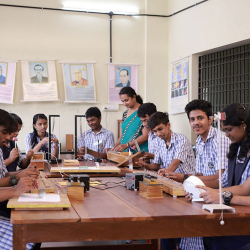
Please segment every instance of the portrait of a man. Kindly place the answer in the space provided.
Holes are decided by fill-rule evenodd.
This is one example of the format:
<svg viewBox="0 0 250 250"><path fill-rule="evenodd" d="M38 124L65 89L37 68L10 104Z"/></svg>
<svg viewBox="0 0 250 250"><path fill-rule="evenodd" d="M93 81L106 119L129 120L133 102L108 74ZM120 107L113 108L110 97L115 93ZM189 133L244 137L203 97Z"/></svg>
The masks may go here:
<svg viewBox="0 0 250 250"><path fill-rule="evenodd" d="M83 74L83 70L80 68L82 67L77 67L79 68L75 68L73 71L73 77L72 86L88 86L88 83L87 79L84 78ZM85 72L85 69L86 67L84 66L81 68L83 68Z"/></svg>
<svg viewBox="0 0 250 250"><path fill-rule="evenodd" d="M30 63L30 69L31 71L32 69L31 74L33 70L33 75L34 73L35 75L36 76L32 76L31 79L31 83L48 83L48 79L47 74L46 72L45 74L45 68L46 64L47 63L36 63L38 64L34 63ZM34 65L33 69L31 67ZM43 64L44 64L45 64L44 66ZM46 71L47 72L47 69Z"/></svg>
<svg viewBox="0 0 250 250"><path fill-rule="evenodd" d="M3 68L1 64L0 67L0 84L5 84L6 78L3 74Z"/></svg>
<svg viewBox="0 0 250 250"><path fill-rule="evenodd" d="M118 68L116 68L116 71L119 70L119 77L116 77L116 87L121 88L126 87L130 87L130 67L122 68L120 67ZM120 68L120 70L118 69Z"/></svg>

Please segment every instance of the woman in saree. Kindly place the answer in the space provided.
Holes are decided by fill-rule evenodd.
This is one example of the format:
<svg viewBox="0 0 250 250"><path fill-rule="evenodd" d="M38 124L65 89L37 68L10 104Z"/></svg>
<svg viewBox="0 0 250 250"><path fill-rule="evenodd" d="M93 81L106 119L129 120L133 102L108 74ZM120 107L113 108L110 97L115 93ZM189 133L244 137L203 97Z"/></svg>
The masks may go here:
<svg viewBox="0 0 250 250"><path fill-rule="evenodd" d="M137 115L137 111L139 107L143 102L142 98L138 95L136 93L134 89L130 87L123 87L119 93L122 104L128 108L123 114L122 121L123 121L121 126L122 130L122 134L115 145L114 150L118 152L127 151L129 147L135 148L135 139L140 147L140 151L144 150L148 153L148 135L149 131L143 127L142 123L140 119Z"/></svg>

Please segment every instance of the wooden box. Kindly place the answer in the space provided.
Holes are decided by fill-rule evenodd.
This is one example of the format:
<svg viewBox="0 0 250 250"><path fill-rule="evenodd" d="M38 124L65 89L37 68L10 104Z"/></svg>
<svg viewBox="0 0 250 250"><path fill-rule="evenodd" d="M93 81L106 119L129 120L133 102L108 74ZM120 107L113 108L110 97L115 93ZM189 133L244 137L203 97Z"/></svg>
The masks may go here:
<svg viewBox="0 0 250 250"><path fill-rule="evenodd" d="M157 198L163 198L163 185L161 183L153 184L142 182L140 182L139 185L139 195L140 195L148 199Z"/></svg>
<svg viewBox="0 0 250 250"><path fill-rule="evenodd" d="M30 162L30 164L31 166L35 166L36 164L36 168L40 170L44 170L44 153L42 152L35 152Z"/></svg>
<svg viewBox="0 0 250 250"><path fill-rule="evenodd" d="M84 186L68 186L67 189L68 193L68 197L71 199L80 200L84 200Z"/></svg>
<svg viewBox="0 0 250 250"><path fill-rule="evenodd" d="M184 196L183 186L182 183L177 182L172 179L160 176L158 174L151 171L137 171L137 173L142 173L149 174L158 178L153 181L163 184L163 192L167 193L175 197L180 196Z"/></svg>
<svg viewBox="0 0 250 250"><path fill-rule="evenodd" d="M66 151L73 151L73 134L66 134Z"/></svg>

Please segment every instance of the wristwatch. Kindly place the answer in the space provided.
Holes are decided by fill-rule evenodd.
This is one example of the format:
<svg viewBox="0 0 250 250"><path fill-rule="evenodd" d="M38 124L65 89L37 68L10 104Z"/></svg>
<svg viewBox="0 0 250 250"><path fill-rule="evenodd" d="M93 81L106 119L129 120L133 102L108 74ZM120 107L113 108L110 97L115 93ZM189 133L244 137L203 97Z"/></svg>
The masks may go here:
<svg viewBox="0 0 250 250"><path fill-rule="evenodd" d="M233 196L233 193L229 191L225 191L222 193L222 197L224 200L224 204L226 205L230 205L230 202Z"/></svg>
<svg viewBox="0 0 250 250"><path fill-rule="evenodd" d="M14 174L12 177L11 175L9 181L12 186L13 186L17 185L18 181L18 180Z"/></svg>
<svg viewBox="0 0 250 250"><path fill-rule="evenodd" d="M188 174L184 174L183 181L183 182L189 177Z"/></svg>

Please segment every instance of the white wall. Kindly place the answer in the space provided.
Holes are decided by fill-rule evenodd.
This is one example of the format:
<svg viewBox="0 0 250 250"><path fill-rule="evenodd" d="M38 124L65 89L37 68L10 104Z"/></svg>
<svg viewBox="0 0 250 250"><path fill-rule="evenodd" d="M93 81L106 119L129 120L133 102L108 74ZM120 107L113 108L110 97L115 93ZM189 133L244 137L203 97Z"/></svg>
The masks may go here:
<svg viewBox="0 0 250 250"><path fill-rule="evenodd" d="M65 149L65 134L74 134L74 114L83 114L92 104L64 104L64 90L61 65L57 62L62 61L95 61L95 72L97 92L97 106L102 110L103 105L107 102L108 86L108 71L107 64L109 60L109 16L105 15L78 13L6 7L0 7L1 22L0 59L14 60L29 59L56 59L56 69L60 102L46 102L22 103L22 83L20 62L17 63L17 68L14 99L14 105L1 104L0 107L17 114L23 119L24 125L19 137L18 147L24 151L24 138L27 133L32 131L32 118L35 113L56 114L61 115L61 135L62 149ZM161 18L129 17L113 16L113 62L118 63L126 62L139 64L138 93L148 101L154 102L162 109L167 109L167 19ZM117 8L129 7L139 9L140 13L166 14L167 4L165 0L148 1L144 0L93 0L77 1L86 4L97 4L96 9L101 8L103 4L109 9L111 5ZM62 8L63 0L21 0L1 0L0 4L11 4L58 8ZM125 109L120 104L120 112L103 113L103 119L107 119L107 129L112 130L117 138L117 119L121 119L122 113Z"/></svg>
<svg viewBox="0 0 250 250"><path fill-rule="evenodd" d="M169 38L168 51L168 64L178 59L186 56L190 56L189 73L189 83L190 88L189 101L198 97L198 55L213 52L213 50L224 49L228 47L237 46L243 43L249 43L248 39L250 39L250 31L249 27L250 19L249 11L250 7L250 1L246 0L237 1L231 0L210 0L206 2L172 17L169 20L169 30L168 34ZM170 117L173 130L183 133L195 143L195 137L191 130L187 119L186 114L178 114ZM168 0L168 14L172 13L189 5L193 4L198 1L194 1ZM170 75L170 67L167 68ZM170 85L170 78L168 82Z"/></svg>

